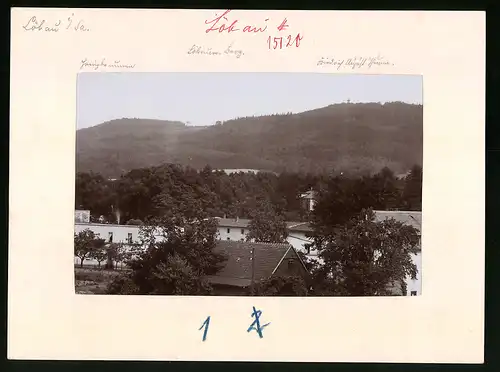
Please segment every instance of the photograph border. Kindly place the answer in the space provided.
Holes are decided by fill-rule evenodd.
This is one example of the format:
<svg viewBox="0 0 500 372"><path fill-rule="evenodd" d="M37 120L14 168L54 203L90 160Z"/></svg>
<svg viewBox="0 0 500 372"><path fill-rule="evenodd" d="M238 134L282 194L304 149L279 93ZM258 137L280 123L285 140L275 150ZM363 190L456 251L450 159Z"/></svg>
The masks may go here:
<svg viewBox="0 0 500 372"><path fill-rule="evenodd" d="M301 69L320 70L315 64L319 50L334 50L345 55L382 52L396 62L394 67L375 67L372 73L387 73L392 70L424 74L424 168L423 198L425 214L422 245L428 247L423 258L423 295L412 299L380 298L334 299L335 307L326 299L288 300L259 299L258 305L244 299L226 299L221 307L205 298L190 297L176 298L75 296L73 284L66 279L73 275L71 244L74 219L74 159L65 155L74 152L74 116L75 74L82 58L90 58L88 54L118 55L123 61L134 60L141 69L156 70L249 70L256 54L263 53L259 39L234 38L248 50L250 57L237 63L183 55L184 47L201 38L216 48L224 46L229 38L209 39L203 33L203 22L211 11L193 11L183 15L191 28L185 44L174 43L165 37L163 53L151 54L157 44L127 32L124 26L132 20L143 30L142 36L152 32L152 26L170 16L180 21L181 13L173 11L142 12L139 18L134 11L73 9L96 30L108 30L111 25L124 41L117 41L113 33L97 32L75 36L26 33L19 26L32 16L33 8L12 10L10 163L9 281L8 358L22 359L223 360L295 361L479 363L483 361L484 243L484 38L485 14L481 12L412 12L304 13L292 11L268 11L274 17L287 17L297 28L306 29L315 42L289 54L292 65L283 65L283 58L266 53L260 69L296 71ZM257 306L272 323L263 339L246 336L252 306ZM211 328L210 342L202 343L198 329L206 315L207 307L225 325ZM330 29L333 33L343 30L350 40L329 40L317 28L317 23L331 18ZM28 218L33 210L48 211L59 217L58 230L49 229L51 220ZM66 9L36 9L37 15L50 20L67 17ZM299 332L288 326L296 322L295 314L309 314L312 308L315 314ZM249 22L260 20L261 12L237 12ZM449 286L447 275L467 268L468 278L457 277ZM174 24L165 25L164 35L174 35ZM103 318L102 313L108 311L115 316L113 324ZM158 334L158 330L168 330L176 335L175 339ZM42 256L50 262L44 269L36 265ZM47 87L43 96L32 89L33 85ZM59 172L47 179L48 164ZM44 180L32 191L33 179ZM40 56L37 64L32 64L32 55ZM130 338L149 342L131 344ZM141 323L131 323L130 319L141 319ZM364 24L353 33L355 24ZM64 59L55 50L64 50ZM223 348L229 338L232 346ZM455 218L464 215L469 219Z"/></svg>

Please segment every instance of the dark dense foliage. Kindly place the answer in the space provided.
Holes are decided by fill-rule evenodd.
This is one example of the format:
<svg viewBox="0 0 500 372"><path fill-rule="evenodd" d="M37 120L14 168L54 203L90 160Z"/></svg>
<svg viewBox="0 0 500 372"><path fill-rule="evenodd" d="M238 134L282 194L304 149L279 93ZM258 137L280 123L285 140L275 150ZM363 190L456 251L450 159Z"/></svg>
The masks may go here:
<svg viewBox="0 0 500 372"><path fill-rule="evenodd" d="M251 220L249 224L249 232L246 237L246 241L251 241L269 243L285 243L288 235L287 227L285 219L282 215L277 214L271 204L267 202L261 202L254 211L251 212Z"/></svg>
<svg viewBox="0 0 500 372"><path fill-rule="evenodd" d="M257 285L254 294L258 296L304 296L308 295L307 285L303 277L297 276L274 276L270 278L265 280L264 280Z"/></svg>
<svg viewBox="0 0 500 372"><path fill-rule="evenodd" d="M382 104L377 103L337 104L297 114L282 114L234 119L206 127L194 127L178 122L138 119L120 119L77 131L77 171L82 172L96 171L107 178L116 178L133 169L155 166L165 163L177 163L199 169L208 164L217 169L258 169L279 172L287 171L292 172L321 173L334 169L345 174L357 175L376 172L386 166L398 173L404 173L414 164L422 164L423 118L422 106L395 102Z"/></svg>
<svg viewBox="0 0 500 372"><path fill-rule="evenodd" d="M212 289L206 278L207 275L215 275L223 266L226 257L213 251L216 244L216 221L212 219L204 219L198 215L188 219L181 215L173 215L163 218L157 218L148 221L148 225L141 229L141 238L146 244L146 250L137 251L135 256L126 262L132 271L117 278L109 285L108 294L141 294L164 295L206 295L211 293ZM158 240L156 236L163 236L165 240Z"/></svg>
<svg viewBox="0 0 500 372"><path fill-rule="evenodd" d="M280 242L286 239L285 219L307 219L314 230L310 233L313 248L317 250L324 263L319 266L300 254L311 274L306 283L298 278L272 278L259 284L254 295L384 295L389 293L391 284L404 285L404 277L417 274L410 255L418 249L417 231L393 220L386 222L374 222L371 209L396 209L419 210L421 206L421 189L422 169L418 166L413 167L406 178L400 180L387 168L372 176L356 177L334 176L319 176L291 173L277 175L270 173L242 173L229 175L206 167L201 171L175 165L168 164L158 167L134 170L117 180L106 180L98 174L77 174L77 208L91 209L91 215L97 217L93 211L102 212L110 222L115 222L119 210L122 223L141 224L141 240L148 249L138 252L133 259L126 259L131 272L119 276L110 284L107 294L182 294L201 295L210 294L212 289L206 280L206 275L216 275L225 259L214 252L216 237L216 221L208 217L227 215L251 218L250 233L255 241ZM317 202L313 213L307 213L301 204L300 194L312 188L317 192ZM89 237L89 243L75 245L80 256L98 257L90 252L93 245L93 237ZM165 237L164 242L154 239L159 235ZM374 263L375 255L380 255L380 260Z"/></svg>
<svg viewBox="0 0 500 372"><path fill-rule="evenodd" d="M364 208L417 210L421 209L421 190L422 168L418 166L413 167L406 179L399 179L387 168L372 176L356 177L317 175L298 173L282 173L278 175L271 173L237 173L228 175L221 171L213 171L209 166L200 171L191 168L167 164L162 166L133 170L116 180L107 180L100 175L93 173L77 173L76 178L76 209L90 209L93 220L103 214L109 222L116 223L119 215L121 223L140 224L148 218L180 214L186 217L202 214L206 217L225 216L230 217L251 218L264 211L258 207L263 204L271 205L272 213L282 216L289 221L297 221L309 219L308 215L301 203L300 194L312 188L317 189L321 198L315 208L327 218L326 222L333 224L342 223Z"/></svg>
<svg viewBox="0 0 500 372"><path fill-rule="evenodd" d="M313 270L313 286L316 295L370 296L391 295L396 287L398 293L406 293L405 278L409 277L415 280L417 273L417 268L410 257L420 251L420 240L419 233L415 228L392 219L376 222L375 215L371 209L365 209L341 225L332 226L327 222L329 218L321 212L316 213L316 228L312 236L314 241L313 246L317 249L319 258L323 260L322 264L316 266ZM323 222L320 226L319 220Z"/></svg>

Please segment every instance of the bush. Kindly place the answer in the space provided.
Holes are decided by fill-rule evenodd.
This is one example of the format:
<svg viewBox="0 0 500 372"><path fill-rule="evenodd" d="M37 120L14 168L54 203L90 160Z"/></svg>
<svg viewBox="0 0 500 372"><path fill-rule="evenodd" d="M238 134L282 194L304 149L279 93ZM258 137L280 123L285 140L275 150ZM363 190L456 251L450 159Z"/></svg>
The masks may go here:
<svg viewBox="0 0 500 372"><path fill-rule="evenodd" d="M75 268L75 279L78 281L84 281L103 282L108 281L120 274L114 271L110 271L99 269L85 269Z"/></svg>
<svg viewBox="0 0 500 372"><path fill-rule="evenodd" d="M126 295L139 294L139 289L134 283L130 275L128 274L123 274L114 278L108 286L107 285L106 294L111 294Z"/></svg>
<svg viewBox="0 0 500 372"><path fill-rule="evenodd" d="M307 296L308 292L305 281L302 277L294 276L275 276L277 277L272 277L263 281L256 286L255 295L260 296Z"/></svg>

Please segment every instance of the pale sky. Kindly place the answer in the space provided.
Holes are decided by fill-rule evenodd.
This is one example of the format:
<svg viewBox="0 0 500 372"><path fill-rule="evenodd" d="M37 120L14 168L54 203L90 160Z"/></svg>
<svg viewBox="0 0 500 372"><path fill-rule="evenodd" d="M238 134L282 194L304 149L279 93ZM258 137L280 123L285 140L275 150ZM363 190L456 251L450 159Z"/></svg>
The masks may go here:
<svg viewBox="0 0 500 372"><path fill-rule="evenodd" d="M410 103L422 103L422 77L406 75L350 75L315 73L134 73L94 73L87 72L78 74L77 93L77 129L96 125L109 120L123 118L137 118L181 121L193 125L210 125L219 120L223 121L239 117L290 112L296 113L326 106L331 104L344 102L349 99L353 102L381 102L400 101Z"/></svg>

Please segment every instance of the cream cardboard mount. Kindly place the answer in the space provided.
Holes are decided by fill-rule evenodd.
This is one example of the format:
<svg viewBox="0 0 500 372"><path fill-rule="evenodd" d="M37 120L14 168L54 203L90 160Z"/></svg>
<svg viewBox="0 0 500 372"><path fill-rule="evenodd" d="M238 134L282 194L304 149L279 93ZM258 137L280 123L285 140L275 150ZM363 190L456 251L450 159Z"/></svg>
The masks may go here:
<svg viewBox="0 0 500 372"><path fill-rule="evenodd" d="M57 359L273 361L483 363L484 241L484 162L485 14L481 12L378 12L199 10L155 10L16 8L12 9L11 42L10 201L8 303L8 356L12 359ZM304 298L79 296L74 293L73 254L76 88L77 74L82 71L107 72L209 71L315 72L321 74L420 74L424 80L423 268L423 295L418 297L350 298ZM248 329L255 320L254 307L260 316L263 337ZM211 320L205 342L203 336L209 315Z"/></svg>

